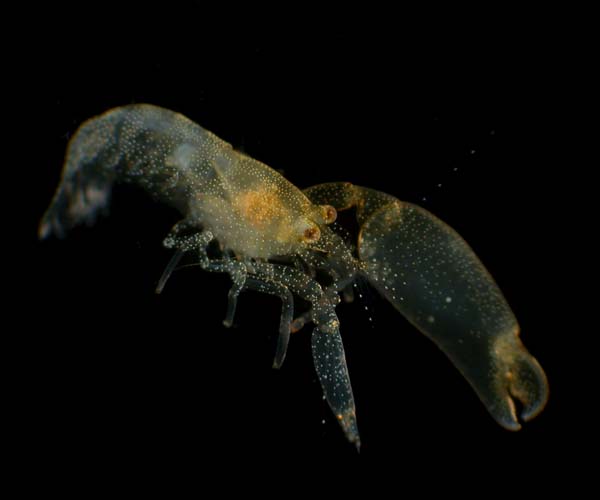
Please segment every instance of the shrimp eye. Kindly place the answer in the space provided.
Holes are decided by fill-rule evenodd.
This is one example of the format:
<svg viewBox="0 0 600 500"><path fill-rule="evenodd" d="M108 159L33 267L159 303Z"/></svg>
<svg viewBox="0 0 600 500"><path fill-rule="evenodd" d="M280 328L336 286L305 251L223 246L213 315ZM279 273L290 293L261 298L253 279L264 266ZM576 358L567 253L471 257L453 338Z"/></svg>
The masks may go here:
<svg viewBox="0 0 600 500"><path fill-rule="evenodd" d="M320 231L318 227L316 226L312 226L314 227L307 228L304 232L304 240L307 242L315 242L319 240L320 236Z"/></svg>
<svg viewBox="0 0 600 500"><path fill-rule="evenodd" d="M335 208L333 206L329 205L321 205L321 208L322 214L325 224L330 224L334 222L336 220L337 216L337 212Z"/></svg>

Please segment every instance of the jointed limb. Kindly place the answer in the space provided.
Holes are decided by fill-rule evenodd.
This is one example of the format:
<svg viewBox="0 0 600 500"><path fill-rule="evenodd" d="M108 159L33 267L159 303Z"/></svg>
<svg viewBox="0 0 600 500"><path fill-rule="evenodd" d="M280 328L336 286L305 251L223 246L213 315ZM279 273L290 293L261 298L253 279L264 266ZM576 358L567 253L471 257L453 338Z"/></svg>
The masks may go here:
<svg viewBox="0 0 600 500"><path fill-rule="evenodd" d="M293 296L289 289L285 286L274 281L263 280L252 277L247 279L244 286L244 290L254 290L277 296L282 299L282 309L279 329L279 333L275 357L273 364L273 368L280 368L285 358L289 341L291 324L293 316Z"/></svg>

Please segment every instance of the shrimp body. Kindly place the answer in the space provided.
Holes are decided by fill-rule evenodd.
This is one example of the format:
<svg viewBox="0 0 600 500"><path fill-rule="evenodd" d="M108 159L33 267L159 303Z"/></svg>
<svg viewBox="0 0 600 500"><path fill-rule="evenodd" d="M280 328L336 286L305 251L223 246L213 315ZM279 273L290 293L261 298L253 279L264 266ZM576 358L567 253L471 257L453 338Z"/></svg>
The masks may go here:
<svg viewBox="0 0 600 500"><path fill-rule="evenodd" d="M239 255L262 258L294 253L305 243L314 240L318 232L318 224L323 222L322 211L314 206L302 192L277 172L263 164L234 150L232 146L180 114L151 105L132 105L111 110L83 124L70 142L60 188L40 227L40 236L44 237L53 232L61 236L68 228L82 222L92 223L99 212L107 207L113 182L133 183L140 186L156 199L178 209L190 224L196 224L210 230L219 241Z"/></svg>
<svg viewBox="0 0 600 500"><path fill-rule="evenodd" d="M199 266L208 271L228 273L232 281L224 325L231 326L241 290L254 290L277 296L283 301L278 340L273 367L282 367L291 333L310 323L314 324L311 340L314 363L325 397L349 441L360 447L355 405L336 310L340 294L350 301L353 281L359 276L366 278L399 312L440 347L469 382L494 419L507 430L521 429L515 399L521 402L521 420L528 421L543 409L549 392L546 377L540 365L521 343L518 322L499 288L467 243L452 229L428 211L384 193L345 182L320 184L301 191L266 165L234 150L230 145L178 113L150 105L141 104L115 108L82 124L69 143L61 183L38 229L41 238L54 234L60 237L77 224L90 223L107 210L113 185L120 182L138 185L158 201L178 209L182 217L166 237L163 244L176 252L156 286L159 293L184 253L194 253ZM355 207L360 230L354 243L340 236L335 220L338 211ZM294 296L309 302L309 310L294 318ZM208 245L216 239L220 252L208 254Z"/></svg>

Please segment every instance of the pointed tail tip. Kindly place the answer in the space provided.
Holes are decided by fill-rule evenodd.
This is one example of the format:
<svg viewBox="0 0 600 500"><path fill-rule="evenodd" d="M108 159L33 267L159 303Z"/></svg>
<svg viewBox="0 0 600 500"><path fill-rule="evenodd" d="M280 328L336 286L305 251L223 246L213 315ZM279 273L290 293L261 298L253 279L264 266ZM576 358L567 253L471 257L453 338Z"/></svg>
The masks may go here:
<svg viewBox="0 0 600 500"><path fill-rule="evenodd" d="M37 235L39 240L43 240L47 238L48 237L50 233L50 229L49 224L45 223L47 222L42 221L38 227Z"/></svg>
<svg viewBox="0 0 600 500"><path fill-rule="evenodd" d="M40 221L37 232L39 240L45 240L52 236L53 236L59 239L64 239L68 230L74 225L64 208L64 204L53 201L44 213Z"/></svg>
<svg viewBox="0 0 600 500"><path fill-rule="evenodd" d="M51 236L55 236L55 237L60 239L64 239L65 235L65 229L57 219L48 216L44 216L38 227L37 236L38 234L38 239L42 241L47 239Z"/></svg>
<svg viewBox="0 0 600 500"><path fill-rule="evenodd" d="M40 222L37 233L39 240L44 240L50 237L53 233L61 238L63 234L62 229L58 225L58 224L51 219L46 215L45 215Z"/></svg>

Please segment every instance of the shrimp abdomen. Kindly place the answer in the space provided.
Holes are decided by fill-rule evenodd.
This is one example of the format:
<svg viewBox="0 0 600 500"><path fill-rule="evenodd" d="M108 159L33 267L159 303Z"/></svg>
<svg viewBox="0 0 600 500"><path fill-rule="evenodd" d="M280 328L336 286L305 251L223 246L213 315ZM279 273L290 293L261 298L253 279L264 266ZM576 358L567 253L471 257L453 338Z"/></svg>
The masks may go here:
<svg viewBox="0 0 600 500"><path fill-rule="evenodd" d="M207 183L215 181L214 159L226 157L220 162L226 164L232 147L179 113L143 103L113 109L83 123L73 136L68 147L61 181L53 200L39 227L39 238L44 238L52 234L61 237L72 227L84 223L91 225L100 214L107 211L113 184L117 182L131 183L141 187L155 199L174 207L186 216L190 211L190 200L194 200L204 189Z"/></svg>
<svg viewBox="0 0 600 500"><path fill-rule="evenodd" d="M66 231L79 224L86 223L90 225L94 222L98 214L106 210L109 202L112 185L115 178L114 168L119 161L117 131L116 124L121 121L121 110L117 109L98 117L90 119L81 125L69 142L60 184L49 207L43 217L39 227L39 238L45 238L53 234L59 237L64 237Z"/></svg>

